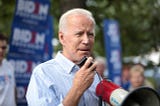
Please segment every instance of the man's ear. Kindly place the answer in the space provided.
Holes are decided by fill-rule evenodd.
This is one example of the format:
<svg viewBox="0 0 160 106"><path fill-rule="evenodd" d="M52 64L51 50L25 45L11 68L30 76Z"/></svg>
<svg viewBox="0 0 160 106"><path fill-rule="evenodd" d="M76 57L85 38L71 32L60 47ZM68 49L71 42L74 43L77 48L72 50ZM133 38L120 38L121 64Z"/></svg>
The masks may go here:
<svg viewBox="0 0 160 106"><path fill-rule="evenodd" d="M64 33L63 32L59 32L58 34L59 40L62 45L64 44Z"/></svg>

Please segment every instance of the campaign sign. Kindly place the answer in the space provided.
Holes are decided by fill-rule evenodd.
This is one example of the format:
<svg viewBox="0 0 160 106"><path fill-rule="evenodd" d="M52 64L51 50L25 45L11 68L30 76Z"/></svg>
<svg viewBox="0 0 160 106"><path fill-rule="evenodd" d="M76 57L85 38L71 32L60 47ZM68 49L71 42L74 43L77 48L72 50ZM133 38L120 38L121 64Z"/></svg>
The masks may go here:
<svg viewBox="0 0 160 106"><path fill-rule="evenodd" d="M50 32L49 30L48 33L45 34L46 39L45 40L43 52L40 52L34 51L33 54L28 55L28 52L25 53L25 50L22 54L22 51L21 53L17 51L16 53L13 49L13 51L10 50L7 57L10 62L15 68L15 77L16 81L17 97L17 106L27 106L27 102L26 101L25 96L27 89L31 74L32 74L32 70L39 64L52 58L53 49L51 43L52 37L54 36L50 35L53 33L53 29L49 28ZM12 42L10 42L11 48L13 47L12 44Z"/></svg>
<svg viewBox="0 0 160 106"><path fill-rule="evenodd" d="M47 27L44 28L40 27L34 27L34 28L29 25L28 26L19 24L20 23L13 22L12 27L12 29L10 41L9 56L13 57L17 57L21 58L21 56L25 59L31 59L40 60L42 61L50 59L53 52L52 43L51 45L53 34L53 17L49 16L48 21Z"/></svg>
<svg viewBox="0 0 160 106"><path fill-rule="evenodd" d="M16 87L16 91L17 97L16 95L17 99L16 100L17 106L27 106L27 102L26 101L25 96L27 89L28 84L30 79L31 73L35 66L41 63L39 62L41 61L26 60L18 58L15 59L9 58L9 62L14 66L15 70Z"/></svg>
<svg viewBox="0 0 160 106"><path fill-rule="evenodd" d="M54 49L52 45L52 39L54 36L54 32L53 28L54 30L53 25L53 19L55 19L51 16L49 16L48 21L48 29L44 30L46 31L45 43L44 48L43 61L46 61L52 58L52 55L54 51L53 52Z"/></svg>
<svg viewBox="0 0 160 106"><path fill-rule="evenodd" d="M48 21L48 26L47 28L40 31L35 28L36 29L31 29L28 27L23 27L18 24L14 25L13 27L16 31L12 33L10 40L10 47L9 52L7 57L8 59L15 68L15 74L17 93L17 106L27 106L27 102L26 101L25 96L32 71L36 65L37 66L39 64L52 58L53 48L51 43L53 36L53 26L52 17L50 17ZM37 45L40 48L33 47ZM27 33L27 34L24 33L28 32ZM34 32L34 34L31 33ZM14 34L15 33L17 34Z"/></svg>
<svg viewBox="0 0 160 106"><path fill-rule="evenodd" d="M104 36L105 40L104 43L105 41L106 52L108 67L109 79L110 79L114 82L119 85L121 85L121 72L122 68L121 57L121 47L120 36L118 22L114 20L106 20L108 19L104 20Z"/></svg>
<svg viewBox="0 0 160 106"><path fill-rule="evenodd" d="M52 58L53 48L51 42L52 42L53 34L53 17L49 16L50 0L16 0L16 7L14 15L13 23L12 24L11 35L9 43L10 47L9 46L9 51L7 57L8 59L15 68L15 74L17 93L17 106L27 106L27 102L26 101L25 96L32 71L35 66L39 64Z"/></svg>
<svg viewBox="0 0 160 106"><path fill-rule="evenodd" d="M35 29L31 29L28 27L21 26L18 24L13 24L12 33L11 32L10 46L9 51L13 53L20 53L30 55L38 55L42 56L44 52L43 52L45 48L43 47L45 46L46 32L45 32L41 30Z"/></svg>
<svg viewBox="0 0 160 106"><path fill-rule="evenodd" d="M47 21L46 21L49 15L48 16L49 12L50 4L50 0L16 0L16 7L14 17L14 21L17 22L27 24L35 25L37 26L42 25L46 25L47 23Z"/></svg>

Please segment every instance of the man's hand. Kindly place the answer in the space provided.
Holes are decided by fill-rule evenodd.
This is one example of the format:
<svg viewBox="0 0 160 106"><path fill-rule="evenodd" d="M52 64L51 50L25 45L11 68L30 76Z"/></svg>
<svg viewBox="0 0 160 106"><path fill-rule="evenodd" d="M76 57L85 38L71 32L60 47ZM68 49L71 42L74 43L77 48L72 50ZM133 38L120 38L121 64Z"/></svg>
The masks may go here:
<svg viewBox="0 0 160 106"><path fill-rule="evenodd" d="M73 80L73 84L66 97L64 98L63 103L64 106L77 106L81 97L86 90L90 87L94 79L95 73L96 73L95 71L97 63L96 62L92 63L93 59L92 57L89 57L86 61L84 65L80 68L81 69L77 71Z"/></svg>
<svg viewBox="0 0 160 106"><path fill-rule="evenodd" d="M76 87L78 89L79 93L83 93L84 91L90 87L94 79L96 66L97 64L95 61L93 64L93 58L91 57L89 57L84 64L80 69L75 75L73 82L73 87Z"/></svg>

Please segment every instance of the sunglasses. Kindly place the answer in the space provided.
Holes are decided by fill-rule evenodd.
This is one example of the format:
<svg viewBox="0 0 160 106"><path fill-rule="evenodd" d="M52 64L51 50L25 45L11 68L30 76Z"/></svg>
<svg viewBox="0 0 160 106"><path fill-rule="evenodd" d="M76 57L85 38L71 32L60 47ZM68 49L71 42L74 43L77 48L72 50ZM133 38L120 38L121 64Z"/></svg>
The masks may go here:
<svg viewBox="0 0 160 106"><path fill-rule="evenodd" d="M0 48L4 50L7 48L7 47L8 46L3 46L1 47Z"/></svg>

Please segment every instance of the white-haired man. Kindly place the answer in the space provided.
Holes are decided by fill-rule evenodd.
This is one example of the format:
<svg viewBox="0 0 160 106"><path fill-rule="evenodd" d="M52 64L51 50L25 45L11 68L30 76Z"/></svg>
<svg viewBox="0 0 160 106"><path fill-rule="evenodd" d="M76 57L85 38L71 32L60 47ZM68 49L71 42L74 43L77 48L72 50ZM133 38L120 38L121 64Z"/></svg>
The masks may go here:
<svg viewBox="0 0 160 106"><path fill-rule="evenodd" d="M62 46L62 51L59 51L55 58L39 65L34 69L31 77L26 96L27 100L29 106L99 106L99 98L97 97L95 92L97 84L99 83L98 77L94 70L96 69L97 63L98 62L95 62L91 65L93 58L91 57L94 43L95 35L95 21L92 15L88 10L82 9L76 8L78 9L73 9L68 11L61 16L59 23L59 32L58 34L59 40ZM85 63L82 67L78 67L77 63L85 56L86 56L88 57Z"/></svg>

